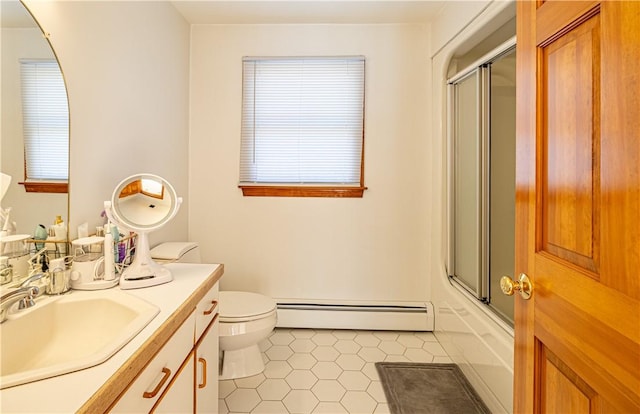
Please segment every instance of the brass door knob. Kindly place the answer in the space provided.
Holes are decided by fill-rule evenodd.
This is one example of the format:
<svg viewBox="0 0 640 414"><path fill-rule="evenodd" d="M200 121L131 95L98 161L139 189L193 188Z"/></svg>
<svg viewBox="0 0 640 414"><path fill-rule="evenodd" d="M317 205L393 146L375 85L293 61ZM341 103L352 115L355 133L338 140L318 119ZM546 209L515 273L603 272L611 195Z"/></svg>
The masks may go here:
<svg viewBox="0 0 640 414"><path fill-rule="evenodd" d="M522 273L518 281L514 281L511 277L507 276L503 276L500 281L500 286L503 293L510 296L514 294L516 291L519 292L523 299L527 300L531 298L533 289L533 286L530 280L526 274Z"/></svg>

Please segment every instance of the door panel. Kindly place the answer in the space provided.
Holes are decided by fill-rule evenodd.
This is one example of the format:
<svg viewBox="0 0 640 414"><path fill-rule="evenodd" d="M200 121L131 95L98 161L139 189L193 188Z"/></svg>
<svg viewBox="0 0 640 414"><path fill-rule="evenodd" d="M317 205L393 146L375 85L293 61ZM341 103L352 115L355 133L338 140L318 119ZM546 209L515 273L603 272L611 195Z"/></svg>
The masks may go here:
<svg viewBox="0 0 640 414"><path fill-rule="evenodd" d="M544 365L540 368L547 380L541 398L541 406L545 407L545 412L552 413L573 413L578 412L582 413L589 412L596 402L594 398L596 394L588 385L581 381L579 376L572 371L553 354L543 349L543 355L542 360ZM557 394L564 395L562 399L553 398Z"/></svg>
<svg viewBox="0 0 640 414"><path fill-rule="evenodd" d="M566 34L541 48L541 66L542 78L541 102L544 106L540 115L543 125L541 131L541 143L544 147L539 168L544 175L540 181L542 196L541 204L542 210L538 221L542 222L541 249L551 254L597 274L597 265L599 246L598 234L599 212L597 206L599 182L598 158L599 134L599 15L597 14Z"/></svg>
<svg viewBox="0 0 640 414"><path fill-rule="evenodd" d="M534 294L528 302L520 298L516 301L515 398L515 412L640 412L640 219L640 2L563 2L550 0L543 3L518 1L517 104L516 271L528 274L534 286Z"/></svg>

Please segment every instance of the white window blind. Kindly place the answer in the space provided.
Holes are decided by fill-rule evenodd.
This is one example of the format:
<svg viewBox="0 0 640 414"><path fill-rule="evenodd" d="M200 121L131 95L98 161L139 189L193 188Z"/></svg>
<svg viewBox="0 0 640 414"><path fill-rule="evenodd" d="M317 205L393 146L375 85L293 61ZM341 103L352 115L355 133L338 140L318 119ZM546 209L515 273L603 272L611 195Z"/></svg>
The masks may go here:
<svg viewBox="0 0 640 414"><path fill-rule="evenodd" d="M22 99L23 105L23 130L25 146L26 175L28 180L68 180L69 138L69 120L67 96L63 78L58 63L54 60L21 60Z"/></svg>
<svg viewBox="0 0 640 414"><path fill-rule="evenodd" d="M243 93L240 184L338 185L359 186L361 182L361 168L363 144L364 88L364 57L330 57L306 58L243 58Z"/></svg>

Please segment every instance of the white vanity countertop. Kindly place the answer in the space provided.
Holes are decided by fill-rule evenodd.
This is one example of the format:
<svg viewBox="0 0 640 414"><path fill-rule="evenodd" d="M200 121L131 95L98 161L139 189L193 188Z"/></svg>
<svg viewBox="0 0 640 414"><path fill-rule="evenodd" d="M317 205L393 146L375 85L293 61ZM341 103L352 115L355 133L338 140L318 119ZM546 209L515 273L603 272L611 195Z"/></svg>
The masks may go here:
<svg viewBox="0 0 640 414"><path fill-rule="evenodd" d="M160 308L159 314L134 338L104 363L96 366L75 372L22 385L0 390L0 413L69 413L81 410L86 411L101 407L103 412L107 408L100 405L86 406L87 401L106 392L108 387L123 388L127 385L121 375L123 365L131 363L130 359L136 359L135 365L144 364L143 358L151 359L154 355L144 352L142 356L138 351L143 346L159 346L156 341L163 341L161 345L179 325L173 319L186 317L194 309L196 304L208 289L198 289L205 286L212 286L222 276L223 266L215 264L186 264L174 263L166 266L171 270L174 280L168 283L148 288L127 290L123 291L152 303ZM69 294L82 294L77 291L73 291ZM128 372L129 377L135 373Z"/></svg>

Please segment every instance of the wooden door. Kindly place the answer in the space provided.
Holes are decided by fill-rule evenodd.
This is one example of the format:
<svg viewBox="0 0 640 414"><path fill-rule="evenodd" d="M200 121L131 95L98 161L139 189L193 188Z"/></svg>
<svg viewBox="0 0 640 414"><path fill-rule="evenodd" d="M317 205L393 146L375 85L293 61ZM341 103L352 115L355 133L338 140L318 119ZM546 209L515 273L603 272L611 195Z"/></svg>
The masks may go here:
<svg viewBox="0 0 640 414"><path fill-rule="evenodd" d="M532 279L533 295L530 300L516 299L515 391L514 410L519 413L640 412L640 1L564 2L550 0L536 2L522 1L517 4L517 212L516 273L526 273Z"/></svg>

